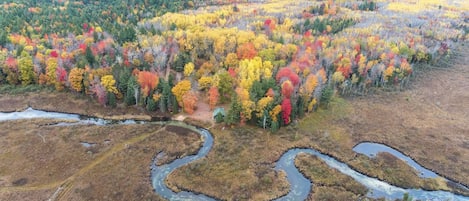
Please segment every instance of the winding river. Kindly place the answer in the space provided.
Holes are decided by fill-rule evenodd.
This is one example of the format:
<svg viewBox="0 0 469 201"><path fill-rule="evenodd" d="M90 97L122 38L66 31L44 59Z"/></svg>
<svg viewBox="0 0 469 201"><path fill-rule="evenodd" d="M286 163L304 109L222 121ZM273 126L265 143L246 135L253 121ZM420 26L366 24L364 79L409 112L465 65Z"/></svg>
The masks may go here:
<svg viewBox="0 0 469 201"><path fill-rule="evenodd" d="M445 191L428 191L420 189L405 189L391 185L383 181L362 174L352 169L346 164L316 150L308 148L306 149L294 148L285 152L277 162L275 168L278 171L282 171L286 172L287 178L290 183L290 190L288 194L276 200L305 200L310 192L312 183L302 175L294 165L294 161L297 155L301 153L311 154L318 157L331 167L351 177L368 188L369 192L367 196L375 198L397 199L403 197L404 193L408 193L412 198L420 200L442 200L469 201L469 197L458 195ZM176 193L169 189L164 182L167 176L176 169L206 156L212 147L213 143L213 138L211 134L208 130L196 128L182 123L172 122L159 122L163 124L172 124L186 127L198 132L204 140L203 145L196 155L187 156L175 160L170 163L159 166L156 165L157 160L164 153L160 153L155 158L151 166L151 181L156 193L169 200L216 200L205 195L184 191ZM105 125L110 124L126 124L145 123L132 120L117 121L86 117L75 114L42 111L29 108L23 111L7 113L0 112L0 121L39 118L50 118L68 121L57 124L63 126L81 124ZM427 178L433 178L439 175L421 166L409 157L394 149L382 144L367 142L358 145L354 147L354 151L373 157L379 152L387 152L405 161L411 166L420 172L422 177ZM467 187L461 185L460 187L467 190Z"/></svg>
<svg viewBox="0 0 469 201"><path fill-rule="evenodd" d="M404 193L408 193L412 198L420 200L444 200L465 201L469 200L469 198L445 191L428 191L420 189L405 189L391 185L383 181L362 174L354 170L347 165L331 157L312 149L291 149L281 156L280 160L277 162L276 169L286 171L288 180L291 184L291 192L278 200L302 200L306 199L311 188L311 184L298 170L294 165L294 159L298 154L303 153L314 155L321 159L332 168L336 169L342 173L351 177L369 189L367 196L374 198L380 198L382 197L393 200L398 198L402 199Z"/></svg>

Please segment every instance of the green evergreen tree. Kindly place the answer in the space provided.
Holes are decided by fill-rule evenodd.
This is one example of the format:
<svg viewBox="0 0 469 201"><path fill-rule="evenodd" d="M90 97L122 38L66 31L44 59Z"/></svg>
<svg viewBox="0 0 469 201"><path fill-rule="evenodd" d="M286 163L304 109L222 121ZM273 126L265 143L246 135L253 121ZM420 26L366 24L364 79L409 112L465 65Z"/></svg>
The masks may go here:
<svg viewBox="0 0 469 201"><path fill-rule="evenodd" d="M233 78L227 73L229 72L223 72L219 74L219 78L218 88L220 96L220 103L226 103L232 95L234 90L233 89Z"/></svg>
<svg viewBox="0 0 469 201"><path fill-rule="evenodd" d="M230 109L229 109L225 118L225 122L230 125L239 123L240 121L240 114L242 110L242 107L238 100L238 98L236 94L234 94L231 100Z"/></svg>
<svg viewBox="0 0 469 201"><path fill-rule="evenodd" d="M275 133L279 130L280 126L279 122L277 121L272 121L271 126L271 132L274 133Z"/></svg>
<svg viewBox="0 0 469 201"><path fill-rule="evenodd" d="M147 100L146 109L149 111L156 111L157 109L157 104L153 99L153 98L148 97Z"/></svg>
<svg viewBox="0 0 469 201"><path fill-rule="evenodd" d="M95 57L92 52L91 48L89 45L86 47L85 54L86 60L87 60L89 65L93 67L96 62Z"/></svg>
<svg viewBox="0 0 469 201"><path fill-rule="evenodd" d="M298 109L297 110L298 117L300 118L304 117L305 109L305 101L303 97L299 96L298 98L297 105Z"/></svg>
<svg viewBox="0 0 469 201"><path fill-rule="evenodd" d="M107 104L105 105L108 105L112 107L116 107L117 103L116 97L114 93L110 92L107 92Z"/></svg>
<svg viewBox="0 0 469 201"><path fill-rule="evenodd" d="M133 105L137 103L137 101L135 97L135 94L138 94L138 83L135 77L133 76L132 76L128 79L127 86L127 92L125 95L124 101L126 104L127 105Z"/></svg>
<svg viewBox="0 0 469 201"><path fill-rule="evenodd" d="M2 30L0 33L0 46L4 46L8 43L10 42L7 36L7 33L6 32Z"/></svg>

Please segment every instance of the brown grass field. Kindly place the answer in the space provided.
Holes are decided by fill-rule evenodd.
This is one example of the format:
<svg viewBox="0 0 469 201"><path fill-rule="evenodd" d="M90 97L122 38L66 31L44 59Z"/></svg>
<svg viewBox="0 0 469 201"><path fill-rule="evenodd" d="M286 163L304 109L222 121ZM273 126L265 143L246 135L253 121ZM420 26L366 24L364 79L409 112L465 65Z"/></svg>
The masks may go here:
<svg viewBox="0 0 469 201"><path fill-rule="evenodd" d="M276 160L288 149L294 147L312 147L347 163L359 171L403 187L417 187L458 191L439 179L421 180L413 169L390 154L380 154L375 160L353 153L352 146L363 141L381 142L393 147L410 156L425 167L434 170L443 176L469 185L469 58L463 54L455 58L452 66L433 66L419 72L408 89L400 90L378 90L368 95L334 99L328 109L320 108L297 123L281 129L278 133L272 134L261 129L248 126L231 128L220 124L211 129L215 139L214 146L207 157L176 170L166 182L175 190L188 189L226 200L269 200L287 193L289 186L283 174L273 170ZM200 136L188 131L169 129L154 124L134 125L52 127L53 120L38 119L0 122L0 200L47 200L57 192L56 200L160 200L153 192L149 179L151 159L161 150L169 154L167 161L195 152L200 146ZM0 94L0 111L21 110L29 106L40 109L83 114L105 117L149 119L151 115L133 107L106 108L98 105L94 100L67 93L40 92L16 95ZM364 191L361 185L325 165L315 157L303 155L296 159L296 164L304 174L316 184L310 196L312 200L348 200L363 197ZM86 148L80 145L81 141L98 143L94 147ZM469 50L466 44L459 52L467 54ZM466 196L469 192L459 192Z"/></svg>
<svg viewBox="0 0 469 201"><path fill-rule="evenodd" d="M50 198L57 200L161 200L153 191L150 182L150 165L155 154L162 151L166 153L166 162L185 155L195 153L200 146L200 136L188 130L174 133L159 125L152 124L136 125L88 126L74 126L64 127L50 126L54 121L43 119L36 120L25 120L5 122L1 122L0 145L0 200L46 200ZM91 142L97 144L89 148L82 146L79 142Z"/></svg>

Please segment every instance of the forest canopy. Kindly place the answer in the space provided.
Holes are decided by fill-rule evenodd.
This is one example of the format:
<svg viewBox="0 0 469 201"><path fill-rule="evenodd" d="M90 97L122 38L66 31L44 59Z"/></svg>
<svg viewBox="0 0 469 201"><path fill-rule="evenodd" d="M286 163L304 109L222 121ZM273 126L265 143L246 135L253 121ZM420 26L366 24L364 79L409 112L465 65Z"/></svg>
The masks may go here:
<svg viewBox="0 0 469 201"><path fill-rule="evenodd" d="M114 106L118 104L135 105L145 108L149 111L194 113L199 103L207 104L211 110L224 106L228 111L224 119L228 124L249 123L275 131L283 125L287 125L321 105L326 105L334 93L346 94L365 93L371 87L401 87L407 84L415 69L414 64L433 62L449 57L453 44L468 37L468 22L464 15L469 9L443 3L433 4L416 4L413 8L427 10L405 13L401 13L402 4L367 1L298 1L278 0L260 3L262 1L142 0L114 1L108 0L94 1L90 0L80 1L67 0L45 1L8 0L1 3L0 29L0 84L17 85L43 85L62 91L93 96L103 105Z"/></svg>

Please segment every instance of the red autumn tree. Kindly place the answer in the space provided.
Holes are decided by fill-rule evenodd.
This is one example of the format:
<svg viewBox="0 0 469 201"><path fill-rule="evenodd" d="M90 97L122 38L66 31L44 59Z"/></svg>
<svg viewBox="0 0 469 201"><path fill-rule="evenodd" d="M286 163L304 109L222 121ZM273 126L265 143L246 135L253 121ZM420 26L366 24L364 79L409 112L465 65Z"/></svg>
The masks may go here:
<svg viewBox="0 0 469 201"><path fill-rule="evenodd" d="M96 49L98 54L100 54L104 53L105 49L107 46L106 42L105 41L101 41L97 43L97 45Z"/></svg>
<svg viewBox="0 0 469 201"><path fill-rule="evenodd" d="M158 84L159 80L158 75L155 73L147 71L142 71L138 72L138 83L140 84L142 91L143 97L148 97L150 92L156 88Z"/></svg>
<svg viewBox="0 0 469 201"><path fill-rule="evenodd" d="M67 71L62 67L58 67L56 70L57 77L57 81L60 82L65 83L65 82L67 79Z"/></svg>
<svg viewBox="0 0 469 201"><path fill-rule="evenodd" d="M233 70L235 69L230 67L228 70L229 75L233 78L236 78L237 76L237 74L235 70Z"/></svg>
<svg viewBox="0 0 469 201"><path fill-rule="evenodd" d="M106 103L107 98L107 94L105 89L101 84L99 81L93 81L91 88L91 92L96 95L100 104L105 105Z"/></svg>
<svg viewBox="0 0 469 201"><path fill-rule="evenodd" d="M299 77L296 73L292 71L292 69L288 67L283 67L285 68L280 69L276 76L277 83L278 82L282 82L285 80L290 80L293 85L296 86L298 85L300 81Z"/></svg>
<svg viewBox="0 0 469 201"><path fill-rule="evenodd" d="M67 71L62 67L58 67L56 70L56 78L55 87L57 91L62 91L64 89L65 83L67 80Z"/></svg>
<svg viewBox="0 0 469 201"><path fill-rule="evenodd" d="M18 64L17 60L13 57L9 56L5 61L5 64L6 68L3 68L4 73L8 74L7 75L7 78L6 78L9 84L14 85L18 84L19 80L19 77Z"/></svg>
<svg viewBox="0 0 469 201"><path fill-rule="evenodd" d="M264 30L266 34L266 35L271 36L272 33L276 26L275 25L275 21L271 20L272 19L268 19L266 20L265 20L264 24L263 28L264 26Z"/></svg>
<svg viewBox="0 0 469 201"><path fill-rule="evenodd" d="M15 58L10 56L11 57L8 57L5 61L5 67L6 65L9 69L13 70L17 70L18 63L16 59Z"/></svg>
<svg viewBox="0 0 469 201"><path fill-rule="evenodd" d="M309 38L312 34L311 35L311 30L307 30L304 34L305 39L306 38Z"/></svg>
<svg viewBox="0 0 469 201"><path fill-rule="evenodd" d="M285 124L286 124L290 123L291 107L291 103L290 99L286 98L284 99L283 100L281 105L282 111L282 117Z"/></svg>
<svg viewBox="0 0 469 201"><path fill-rule="evenodd" d="M267 19L266 21L265 19L264 26L265 28L269 28L271 30L275 29L276 25L275 26L275 21L274 21L271 19Z"/></svg>
<svg viewBox="0 0 469 201"><path fill-rule="evenodd" d="M54 50L50 52L50 56L55 58L59 58L57 57L59 56L56 50Z"/></svg>
<svg viewBox="0 0 469 201"><path fill-rule="evenodd" d="M80 44L79 45L79 49L81 50L82 54L85 54L87 46L85 45L87 44L82 43Z"/></svg>

